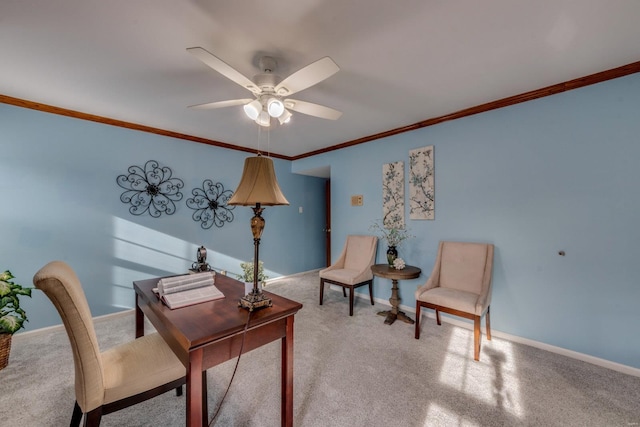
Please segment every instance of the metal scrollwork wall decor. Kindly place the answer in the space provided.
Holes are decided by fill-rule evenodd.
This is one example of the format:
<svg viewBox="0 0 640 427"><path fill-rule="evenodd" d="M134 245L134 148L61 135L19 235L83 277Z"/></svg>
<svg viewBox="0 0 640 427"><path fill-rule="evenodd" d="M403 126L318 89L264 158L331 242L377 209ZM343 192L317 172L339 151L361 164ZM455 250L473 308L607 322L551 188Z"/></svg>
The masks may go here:
<svg viewBox="0 0 640 427"><path fill-rule="evenodd" d="M236 207L227 205L228 200L232 197L233 193L231 190L224 190L222 183L213 183L212 180L206 179L203 183L202 188L196 188L192 190L193 198L187 199L186 203L189 208L195 210L192 216L193 220L197 222L201 222L202 229L210 229L214 224L219 228L223 226L225 222L230 222L235 218L231 211Z"/></svg>
<svg viewBox="0 0 640 427"><path fill-rule="evenodd" d="M174 202L182 199L183 195L179 190L184 187L183 180L176 178L172 178L172 171L168 166L160 167L156 160L148 160L143 167L134 165L128 168L128 175L121 175L117 177L117 184L126 191L121 194L120 199L123 203L131 205L129 212L134 215L141 215L148 212L151 217L158 218L163 213L170 215L176 211L176 206Z"/></svg>

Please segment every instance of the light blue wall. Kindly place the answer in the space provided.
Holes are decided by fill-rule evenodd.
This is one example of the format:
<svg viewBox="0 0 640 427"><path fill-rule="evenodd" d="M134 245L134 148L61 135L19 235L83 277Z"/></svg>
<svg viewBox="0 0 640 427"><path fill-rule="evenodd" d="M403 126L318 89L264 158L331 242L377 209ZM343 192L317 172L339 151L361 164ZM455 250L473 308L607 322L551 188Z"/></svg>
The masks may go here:
<svg viewBox="0 0 640 427"><path fill-rule="evenodd" d="M192 211L185 203L193 188L200 187L207 177L233 191L240 180L245 153L0 104L0 191L3 200L0 212L0 269L11 269L19 284L30 285L35 272L48 261L59 259L68 262L76 271L83 284L94 316L133 307L132 281L149 277L186 272L195 260L197 246L204 245L208 250L208 261L214 268L240 273L239 263L253 258L253 240L250 229L251 208L238 206L233 210L235 220L221 228L203 229L191 219ZM261 246L260 256L270 277L310 270L324 266L323 216L317 214L324 211L324 180L290 173L291 162L274 159L277 177L290 206L267 207L263 213L266 223ZM171 168L174 176L184 180L183 199L177 203L177 213L155 219L147 215L133 216L118 198L124 190L116 185L116 176L127 173L129 165L142 165L151 159ZM27 330L60 323L58 315L42 293L34 292L32 299L24 298L24 306L29 316Z"/></svg>
<svg viewBox="0 0 640 427"><path fill-rule="evenodd" d="M327 165L331 166L333 254L336 258L348 233L367 233L371 221L381 217L381 170L384 163L403 160L407 177L408 150L428 145L435 145L436 179L436 221L414 221L407 219L408 226L417 237L400 247L400 255L410 264L423 268L422 278L401 283L402 304L414 305L413 291L431 272L438 240L488 241L496 245L491 325L497 330L634 367L640 367L640 341L626 332L639 324L640 233L636 223L640 206L638 190L640 75L631 76L294 162L274 159L279 182L291 206L266 208L261 254L271 277L319 268L324 264L323 228L323 180L294 173ZM198 245L206 245L212 266L236 273L240 260L251 259L253 252L249 228L250 208L236 207L234 221L220 229L201 230L182 199L175 214L157 219L132 216L118 198L122 191L115 183L116 176L125 173L128 167L152 159L169 166L185 182L184 199L208 177L233 190L240 177L244 153L8 106L0 104L0 188L3 202L0 211L0 269L10 268L21 284L29 285L35 270L54 258L71 263L85 286L94 316L132 307L131 280L183 271L193 262ZM30 317L28 330L59 323L59 318L45 297L38 292L24 303ZM374 296L385 299L390 296L389 282L376 278ZM364 207L351 207L349 201L352 194L364 194ZM378 259L382 263L385 248L380 245Z"/></svg>
<svg viewBox="0 0 640 427"><path fill-rule="evenodd" d="M640 341L633 332L640 323L640 228L638 224L640 208L638 163L640 156L640 75L636 74L572 91L438 125L294 162L293 171L331 165L333 253L336 258L347 234L366 233L372 220L381 217L382 191L382 164L390 162L405 161L405 184L408 176L408 150L428 145L435 145L436 220L432 221L410 221L406 207L407 225L417 237L400 248L400 255L407 263L423 268L422 278L400 283L403 303L413 307L415 287L424 282L432 269L439 240L491 242L496 245L491 318L493 329L634 367L640 368ZM374 296L388 299L390 285L387 280L375 279ZM352 207L349 202L352 194L364 194L364 207ZM379 244L378 261L383 262L385 247Z"/></svg>

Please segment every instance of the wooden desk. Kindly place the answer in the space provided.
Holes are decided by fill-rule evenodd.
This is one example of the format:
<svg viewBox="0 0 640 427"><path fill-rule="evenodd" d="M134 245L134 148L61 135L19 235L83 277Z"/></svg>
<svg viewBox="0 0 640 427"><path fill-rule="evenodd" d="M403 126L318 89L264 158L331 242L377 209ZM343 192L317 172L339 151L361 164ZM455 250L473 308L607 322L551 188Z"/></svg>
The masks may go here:
<svg viewBox="0 0 640 427"><path fill-rule="evenodd" d="M224 294L226 298L172 310L163 304L153 292L152 288L156 287L159 279L150 279L133 282L136 298L136 337L144 336L144 316L146 315L159 333L186 367L186 385L187 389L186 426L207 426L208 420L206 377L206 370L239 355L243 332L249 314L247 310L238 307L238 301L244 294L244 284L232 278L218 274L214 283ZM282 339L281 408L281 426L293 427L293 332L294 316L303 304L266 292L272 299L274 306L257 310L252 313L243 349L244 353L278 339Z"/></svg>
<svg viewBox="0 0 640 427"><path fill-rule="evenodd" d="M377 264L370 267L375 276L392 279L392 295L389 301L393 309L379 312L377 314L386 317L384 323L389 325L394 323L396 319L404 321L406 323L415 324L414 320L409 317L403 312L399 310L399 305L401 300L398 293L398 280L411 279L419 277L421 273L421 269L417 267L407 265L404 269L398 270L386 264Z"/></svg>

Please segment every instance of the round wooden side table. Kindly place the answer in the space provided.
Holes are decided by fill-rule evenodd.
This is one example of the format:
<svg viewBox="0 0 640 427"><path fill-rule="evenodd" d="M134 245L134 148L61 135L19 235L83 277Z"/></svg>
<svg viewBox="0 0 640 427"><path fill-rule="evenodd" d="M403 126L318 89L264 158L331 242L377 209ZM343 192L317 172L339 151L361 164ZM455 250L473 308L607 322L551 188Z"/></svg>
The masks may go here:
<svg viewBox="0 0 640 427"><path fill-rule="evenodd" d="M403 312L399 311L400 299L398 292L398 281L412 279L419 277L421 273L421 269L417 267L408 265L403 269L399 270L389 266L388 264L376 264L371 266L372 273L376 276L393 280L392 281L392 294L389 301L393 309L379 312L376 314L386 317L384 323L389 325L394 323L396 319L403 321L410 324L415 324L414 320L409 317Z"/></svg>

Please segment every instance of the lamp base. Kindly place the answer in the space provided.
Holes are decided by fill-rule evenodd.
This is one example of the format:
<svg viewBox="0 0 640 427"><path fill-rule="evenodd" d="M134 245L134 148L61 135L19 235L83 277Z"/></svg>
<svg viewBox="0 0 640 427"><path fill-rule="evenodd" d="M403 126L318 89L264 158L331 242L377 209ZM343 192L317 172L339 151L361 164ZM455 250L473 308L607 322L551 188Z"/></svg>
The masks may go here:
<svg viewBox="0 0 640 427"><path fill-rule="evenodd" d="M248 309L250 311L261 308L266 307L272 307L272 300L260 291L256 293L253 291L243 297L239 301L237 306Z"/></svg>

